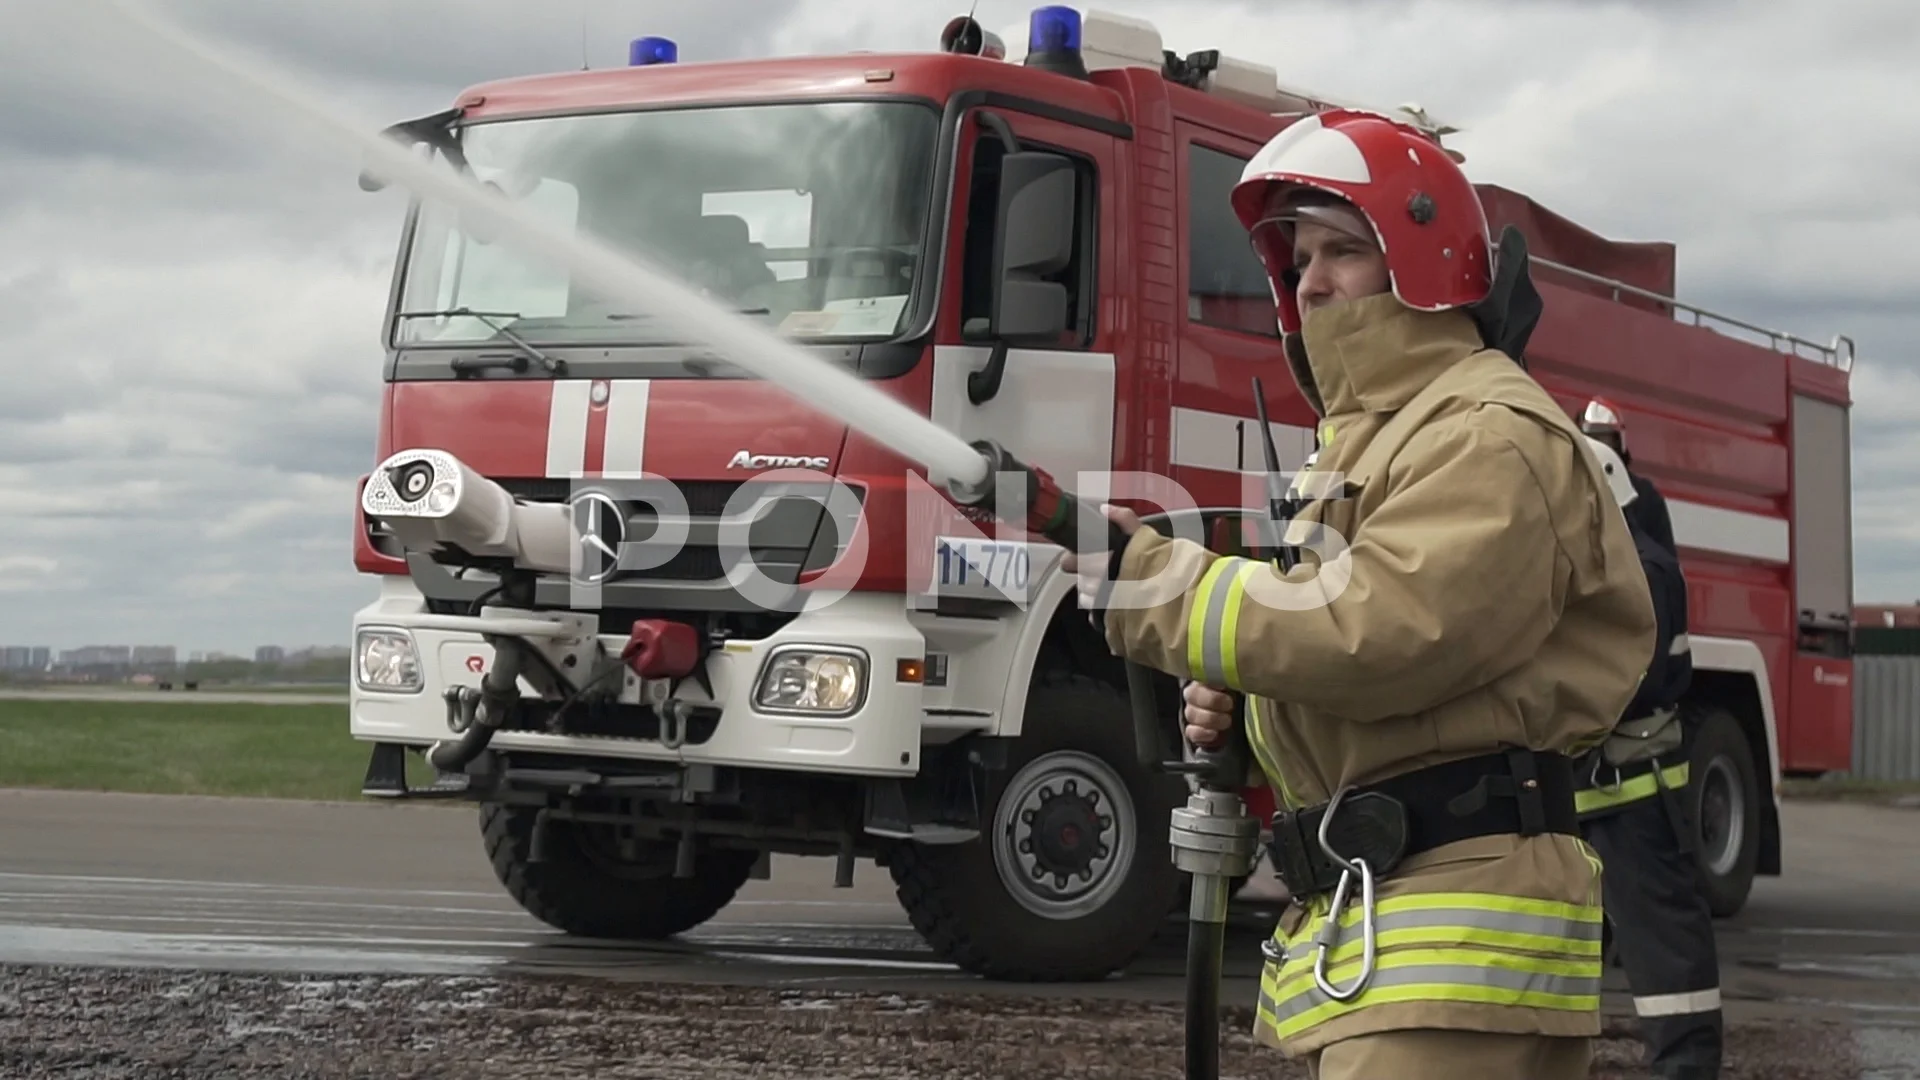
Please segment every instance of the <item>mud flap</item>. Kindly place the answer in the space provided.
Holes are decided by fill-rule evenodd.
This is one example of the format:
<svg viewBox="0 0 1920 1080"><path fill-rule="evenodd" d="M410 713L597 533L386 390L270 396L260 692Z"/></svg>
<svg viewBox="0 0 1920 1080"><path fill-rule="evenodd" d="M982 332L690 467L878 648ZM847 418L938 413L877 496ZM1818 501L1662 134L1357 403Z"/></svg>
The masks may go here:
<svg viewBox="0 0 1920 1080"><path fill-rule="evenodd" d="M401 744L383 743L374 743L361 792L363 796L381 798L405 798L408 793L405 771L405 749Z"/></svg>
<svg viewBox="0 0 1920 1080"><path fill-rule="evenodd" d="M378 742L373 745L361 792L364 797L398 800L416 799L447 799L464 797L468 788L468 777L461 775L443 775L439 781L427 788L411 789L408 785L406 771L408 750L404 744Z"/></svg>

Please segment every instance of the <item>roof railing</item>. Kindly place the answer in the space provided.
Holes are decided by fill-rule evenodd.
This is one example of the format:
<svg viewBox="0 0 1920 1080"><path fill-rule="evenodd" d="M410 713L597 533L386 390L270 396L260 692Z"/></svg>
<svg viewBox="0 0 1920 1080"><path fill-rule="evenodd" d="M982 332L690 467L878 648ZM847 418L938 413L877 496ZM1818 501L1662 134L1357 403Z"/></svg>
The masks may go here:
<svg viewBox="0 0 1920 1080"><path fill-rule="evenodd" d="M1839 369L1850 373L1854 359L1854 342L1849 336L1837 334L1831 344L1821 344L1784 331L1774 330L1719 313L1614 279L1531 255L1530 263L1610 288L1615 302L1625 294L1667 305L1692 316L1692 325L1710 329L1702 320L1708 319L1740 329L1765 339L1770 348Z"/></svg>

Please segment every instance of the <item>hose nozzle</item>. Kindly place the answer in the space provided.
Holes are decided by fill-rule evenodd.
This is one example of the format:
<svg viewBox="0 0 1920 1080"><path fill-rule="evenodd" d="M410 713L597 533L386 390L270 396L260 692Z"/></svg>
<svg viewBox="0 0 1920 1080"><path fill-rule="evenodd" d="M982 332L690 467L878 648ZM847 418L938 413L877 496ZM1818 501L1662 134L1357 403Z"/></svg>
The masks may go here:
<svg viewBox="0 0 1920 1080"><path fill-rule="evenodd" d="M1097 506L1062 488L1049 473L1018 460L991 439L971 443L988 465L979 483L950 480L947 488L954 499L962 505L991 512L1004 521L1008 520L998 504L1007 489L1002 485L1017 484L1025 515L1017 522L1027 530L1078 554L1121 551L1130 538L1102 514ZM1094 522L1104 523L1105 528L1087 527Z"/></svg>

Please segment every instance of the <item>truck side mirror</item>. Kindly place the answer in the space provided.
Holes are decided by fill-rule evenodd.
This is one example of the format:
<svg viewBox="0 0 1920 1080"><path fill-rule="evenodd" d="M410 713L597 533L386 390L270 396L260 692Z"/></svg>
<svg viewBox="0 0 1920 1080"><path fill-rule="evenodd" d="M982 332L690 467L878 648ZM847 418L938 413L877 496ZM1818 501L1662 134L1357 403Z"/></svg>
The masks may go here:
<svg viewBox="0 0 1920 1080"><path fill-rule="evenodd" d="M1078 205L1076 181L1071 160L1061 155L1039 151L1022 151L1003 156L993 262L994 272L990 313L994 335L1004 341L1050 343L1066 330L1069 323L1067 286L1044 279L1063 270L1071 260Z"/></svg>

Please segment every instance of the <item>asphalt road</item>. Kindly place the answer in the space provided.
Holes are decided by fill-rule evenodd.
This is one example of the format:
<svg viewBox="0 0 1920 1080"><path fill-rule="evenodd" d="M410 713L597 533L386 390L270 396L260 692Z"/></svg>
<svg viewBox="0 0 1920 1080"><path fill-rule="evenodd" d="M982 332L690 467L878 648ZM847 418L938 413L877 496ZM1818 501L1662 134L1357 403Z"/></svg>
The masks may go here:
<svg viewBox="0 0 1920 1080"><path fill-rule="evenodd" d="M955 994L1178 1006L1184 932L1172 922L1164 941L1128 974L1097 985L1013 986L981 982L934 961L905 922L884 871L862 864L851 889L834 889L830 860L777 860L771 881L750 883L730 909L677 944L641 948L567 939L524 914L502 892L485 862L470 808L0 791L0 964L349 975L508 977L518 974L582 976L643 991L663 983L749 986L791 991ZM1855 805L1794 803L1785 810L1787 876L1760 880L1748 909L1720 928L1728 1022L1755 1032L1791 1023L1831 1022L1843 1038L1850 1077L1920 1076L1920 811ZM1252 906L1239 913L1222 1004L1250 1007L1255 991L1257 940L1272 916ZM1623 999L1610 993L1608 1012L1626 1016Z"/></svg>

